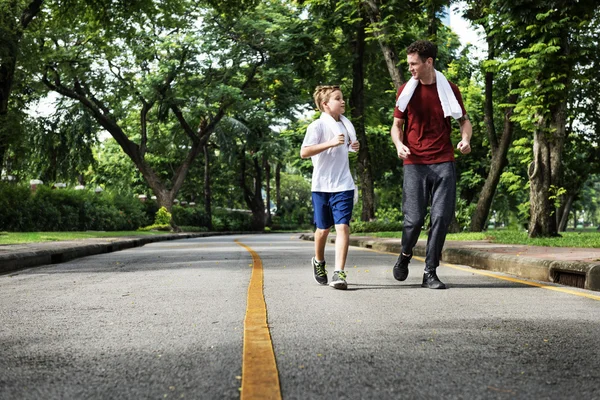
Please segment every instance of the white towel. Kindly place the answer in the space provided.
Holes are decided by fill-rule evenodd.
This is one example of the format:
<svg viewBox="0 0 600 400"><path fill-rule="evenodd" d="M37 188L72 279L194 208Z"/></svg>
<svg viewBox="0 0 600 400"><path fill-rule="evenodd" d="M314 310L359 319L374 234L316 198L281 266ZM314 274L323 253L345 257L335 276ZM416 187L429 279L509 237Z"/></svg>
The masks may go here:
<svg viewBox="0 0 600 400"><path fill-rule="evenodd" d="M435 70L436 75L437 89L438 94L445 117L449 117L450 116L457 119L463 116L462 109L456 98L456 97L446 77L439 71ZM415 90L419 83L419 79L411 78L407 83L397 100L396 105L400 111L404 112Z"/></svg>
<svg viewBox="0 0 600 400"><path fill-rule="evenodd" d="M330 115L324 112L322 112L320 117L330 131L335 135L343 134L338 125L336 120ZM340 120L343 124L347 131L351 143L357 140L356 136L356 132L354 127L350 120L349 120L344 116L340 114ZM356 152L350 146L349 151L352 152Z"/></svg>

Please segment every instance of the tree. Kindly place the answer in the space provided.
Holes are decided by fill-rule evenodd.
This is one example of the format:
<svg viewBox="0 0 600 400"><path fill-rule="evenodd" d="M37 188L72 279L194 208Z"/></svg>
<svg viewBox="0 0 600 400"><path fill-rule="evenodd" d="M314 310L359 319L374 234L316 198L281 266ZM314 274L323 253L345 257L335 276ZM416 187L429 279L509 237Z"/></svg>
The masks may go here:
<svg viewBox="0 0 600 400"><path fill-rule="evenodd" d="M501 34L502 21L498 19L496 14L490 12L490 1L479 1L470 3L465 15L470 20L483 28L488 49L487 54L487 60L483 65L485 76L485 96L484 119L491 155L488 174L484 184L480 191L478 201L472 216L470 228L471 232L479 232L485 229L494 197L502 172L508 161L507 155L513 137L514 125L512 117L517 97L506 84L500 84L506 81L506 77L498 76L501 71L502 61L498 60L501 55L506 53L502 47L502 43L509 42ZM496 118L495 93L500 95L500 103L504 104L502 119ZM502 127L500 136L498 136L496 126L498 119Z"/></svg>
<svg viewBox="0 0 600 400"><path fill-rule="evenodd" d="M542 2L527 0L521 0L510 4L502 3L498 8L499 14L507 23L503 23L503 29L513 37L513 42L518 44L517 56L509 63L513 82L518 82L519 87L512 92L519 94L519 100L515 108L514 120L525 130L532 133L534 141L533 150L533 159L528 172L530 183L530 218L528 230L530 237L553 236L558 234L555 205L551 199L557 195L561 187L561 170L563 150L566 137L566 126L568 111L568 101L574 74L577 70L578 60L581 54L574 37L589 26L594 10L598 7L596 2L590 1L573 2L564 0L550 0Z"/></svg>
<svg viewBox="0 0 600 400"><path fill-rule="evenodd" d="M94 14L75 7L66 12L51 8L53 18L44 28L39 42L44 51L43 82L52 90L81 103L101 126L112 136L135 165L158 198L158 203L170 210L192 164L229 108L239 100L265 60L265 49L260 46L265 34L261 32L250 34L242 29L253 16L249 13L237 16L236 23L226 26L223 18L232 18L231 14L223 15L193 1L181 0L167 2L157 1L131 5L108 5ZM181 143L176 149L179 154L179 164L168 178L152 164L153 145L159 134L165 130ZM127 115L134 110L138 115L137 125L124 124ZM67 18L80 23L65 30L64 23ZM134 27L146 27L140 32Z"/></svg>
<svg viewBox="0 0 600 400"><path fill-rule="evenodd" d="M0 3L0 172L4 164L4 158L9 145L14 138L14 134L15 125L9 116L9 102L19 55L19 48L24 32L33 20L39 13L44 0L33 0L29 1L17 0L11 0Z"/></svg>

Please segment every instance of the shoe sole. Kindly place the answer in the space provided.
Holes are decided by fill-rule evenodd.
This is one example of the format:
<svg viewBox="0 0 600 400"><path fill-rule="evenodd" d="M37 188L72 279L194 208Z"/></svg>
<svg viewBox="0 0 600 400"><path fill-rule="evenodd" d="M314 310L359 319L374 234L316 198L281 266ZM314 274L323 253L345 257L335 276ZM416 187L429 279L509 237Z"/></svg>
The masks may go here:
<svg viewBox="0 0 600 400"><path fill-rule="evenodd" d="M405 274L405 275L398 277L397 277L395 273L393 273L394 279L398 280L399 281L405 281L407 279L408 275L408 269Z"/></svg>
<svg viewBox="0 0 600 400"><path fill-rule="evenodd" d="M333 282L329 284L329 286L335 289L342 290L346 290L347 288L347 283Z"/></svg>
<svg viewBox="0 0 600 400"><path fill-rule="evenodd" d="M422 284L421 287L426 288L437 290L441 289L445 289L447 288L445 284L443 286L437 287L430 287L430 286L426 284Z"/></svg>
<svg viewBox="0 0 600 400"><path fill-rule="evenodd" d="M315 276L314 277L314 273L313 276L316 282L320 285L328 285L328 282L327 281L323 282L319 282Z"/></svg>

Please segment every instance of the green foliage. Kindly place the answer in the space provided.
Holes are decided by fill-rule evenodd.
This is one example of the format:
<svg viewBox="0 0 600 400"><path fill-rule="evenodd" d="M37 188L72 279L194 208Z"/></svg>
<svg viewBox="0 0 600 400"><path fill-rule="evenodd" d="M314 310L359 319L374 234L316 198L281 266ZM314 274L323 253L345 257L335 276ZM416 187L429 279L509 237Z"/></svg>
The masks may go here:
<svg viewBox="0 0 600 400"><path fill-rule="evenodd" d="M205 227L205 228L209 225L209 221L203 209L196 207L184 207L177 205L172 207L172 212L173 220L177 226L182 227L182 226Z"/></svg>
<svg viewBox="0 0 600 400"><path fill-rule="evenodd" d="M170 225L172 217L172 216L165 207L160 207L156 214L154 222L154 225Z"/></svg>
<svg viewBox="0 0 600 400"><path fill-rule="evenodd" d="M511 244L537 246L560 247L600 248L600 233L591 231L563 232L560 237L544 238L529 238L526 231L522 229L517 230L509 229L500 229L477 233L469 232L446 235L448 240L464 241L483 240L493 243L504 244ZM375 232L368 235L374 237L401 238L401 232ZM422 231L420 239L426 239L427 233Z"/></svg>
<svg viewBox="0 0 600 400"><path fill-rule="evenodd" d="M216 231L252 231L252 214L246 212L222 209L216 209L213 214L213 226Z"/></svg>
<svg viewBox="0 0 600 400"><path fill-rule="evenodd" d="M350 231L353 233L380 232L398 231L398 232L402 231L403 226L401 222L374 221L352 221L350 224Z"/></svg>
<svg viewBox="0 0 600 400"><path fill-rule="evenodd" d="M138 200L127 194L102 192L98 194L87 190L75 190L69 189L53 190L46 186L41 186L32 194L27 186L19 185L0 183L0 225L3 230L28 232L33 231L77 231L96 230L101 231L134 230L148 221L142 205Z"/></svg>
<svg viewBox="0 0 600 400"><path fill-rule="evenodd" d="M172 229L171 225L169 224L156 224L156 223L151 225L139 228L138 231L142 232L155 231L171 231Z"/></svg>
<svg viewBox="0 0 600 400"><path fill-rule="evenodd" d="M379 207L375 213L377 220L388 223L391 222L397 222L403 220L403 214L400 208L392 207Z"/></svg>

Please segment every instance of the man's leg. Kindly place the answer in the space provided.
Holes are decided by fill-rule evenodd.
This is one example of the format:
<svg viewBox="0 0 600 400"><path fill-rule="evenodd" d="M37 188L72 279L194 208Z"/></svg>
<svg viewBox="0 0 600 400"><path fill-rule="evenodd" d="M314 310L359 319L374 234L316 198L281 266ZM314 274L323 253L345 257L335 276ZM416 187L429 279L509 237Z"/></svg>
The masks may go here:
<svg viewBox="0 0 600 400"><path fill-rule="evenodd" d="M408 277L408 265L412 257L412 251L418 240L424 220L428 198L428 194L424 172L427 166L417 165L404 165L403 200L403 211L404 217L402 238L401 242L402 246L401 252L393 268L393 275L396 280L403 281Z"/></svg>
<svg viewBox="0 0 600 400"><path fill-rule="evenodd" d="M431 222L431 226L428 236L426 262L426 272L434 271L439 266L441 255L449 226L455 213L456 185L455 165L452 161L447 163L437 164L431 165L434 179L432 190L432 202L430 210Z"/></svg>
<svg viewBox="0 0 600 400"><path fill-rule="evenodd" d="M426 264L422 286L434 289L444 289L446 286L437 278L436 270L439 265L442 251L448 229L455 211L456 179L455 166L453 162L431 165L432 173L430 176L432 180L432 202L430 211L431 221L431 227L429 232L427 245Z"/></svg>

